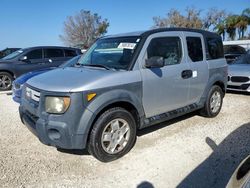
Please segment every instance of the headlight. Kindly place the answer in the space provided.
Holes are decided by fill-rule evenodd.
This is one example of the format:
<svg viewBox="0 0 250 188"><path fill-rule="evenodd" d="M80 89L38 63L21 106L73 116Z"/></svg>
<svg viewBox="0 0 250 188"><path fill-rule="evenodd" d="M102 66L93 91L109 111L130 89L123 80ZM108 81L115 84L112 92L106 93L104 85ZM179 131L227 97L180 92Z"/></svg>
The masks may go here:
<svg viewBox="0 0 250 188"><path fill-rule="evenodd" d="M57 114L61 114L67 111L68 108L70 104L70 98L68 97L46 97L45 102L45 108L47 113Z"/></svg>

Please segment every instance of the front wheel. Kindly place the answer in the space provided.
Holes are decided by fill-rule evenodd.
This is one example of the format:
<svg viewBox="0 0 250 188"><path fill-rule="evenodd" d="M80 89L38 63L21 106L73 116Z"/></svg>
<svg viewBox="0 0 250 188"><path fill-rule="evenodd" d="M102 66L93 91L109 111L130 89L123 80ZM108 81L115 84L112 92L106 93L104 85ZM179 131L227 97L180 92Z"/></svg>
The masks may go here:
<svg viewBox="0 0 250 188"><path fill-rule="evenodd" d="M6 72L0 72L0 91L4 91L11 90L12 86L12 84L13 80L14 80L12 75Z"/></svg>
<svg viewBox="0 0 250 188"><path fill-rule="evenodd" d="M218 115L221 109L223 101L223 94L222 90L219 86L215 85L213 86L212 86L208 94L207 101L206 99L205 105L201 111L201 115L205 116L206 117L214 117Z"/></svg>
<svg viewBox="0 0 250 188"><path fill-rule="evenodd" d="M103 162L109 162L117 159L121 157L130 151L134 144L136 137L136 125L135 120L131 113L124 109L125 108L116 107L110 109L105 112L98 118L93 127L91 131L88 146L89 151L94 157Z"/></svg>

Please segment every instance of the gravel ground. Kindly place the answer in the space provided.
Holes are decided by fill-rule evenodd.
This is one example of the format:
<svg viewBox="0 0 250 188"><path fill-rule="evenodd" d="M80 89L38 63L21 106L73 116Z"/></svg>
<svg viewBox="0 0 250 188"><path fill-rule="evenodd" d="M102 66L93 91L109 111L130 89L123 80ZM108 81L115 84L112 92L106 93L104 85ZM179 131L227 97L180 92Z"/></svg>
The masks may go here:
<svg viewBox="0 0 250 188"><path fill-rule="evenodd" d="M226 95L221 113L216 118L210 119L204 118L193 113L171 121L139 131L136 146L124 157L116 161L109 163L102 163L98 161L84 151L72 151L68 152L57 151L55 148L46 146L40 143L19 120L18 109L18 105L11 100L11 97L2 92L0 95L0 187L7 187L112 187L213 187L224 187L236 167L244 157L250 154L250 96L232 93Z"/></svg>

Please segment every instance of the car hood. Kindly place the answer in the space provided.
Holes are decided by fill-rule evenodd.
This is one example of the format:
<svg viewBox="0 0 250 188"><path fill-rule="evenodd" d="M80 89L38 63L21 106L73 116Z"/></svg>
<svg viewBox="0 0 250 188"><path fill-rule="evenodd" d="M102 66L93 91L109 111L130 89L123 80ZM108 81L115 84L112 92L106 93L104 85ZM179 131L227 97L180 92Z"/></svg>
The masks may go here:
<svg viewBox="0 0 250 188"><path fill-rule="evenodd" d="M250 65L246 64L232 64L234 65L229 65L228 68L228 72L229 76L245 76L249 77L250 75Z"/></svg>
<svg viewBox="0 0 250 188"><path fill-rule="evenodd" d="M129 83L140 81L140 74L133 73L136 71L119 71L107 70L100 68L92 68L84 67L80 68L72 67L65 68L59 68L34 77L28 80L27 84L41 90L56 92L77 92L90 90L108 87Z"/></svg>
<svg viewBox="0 0 250 188"><path fill-rule="evenodd" d="M46 72L52 70L56 68L45 68L47 69L43 69L35 71L29 72L25 74L22 75L15 80L15 83L22 85L23 84L28 80L33 77Z"/></svg>

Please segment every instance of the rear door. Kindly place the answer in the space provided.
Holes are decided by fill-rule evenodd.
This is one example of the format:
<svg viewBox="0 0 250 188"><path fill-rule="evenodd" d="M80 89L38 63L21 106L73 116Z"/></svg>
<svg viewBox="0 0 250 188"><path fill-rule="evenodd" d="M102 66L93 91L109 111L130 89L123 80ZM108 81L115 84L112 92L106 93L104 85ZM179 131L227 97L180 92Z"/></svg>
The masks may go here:
<svg viewBox="0 0 250 188"><path fill-rule="evenodd" d="M141 66L140 70L141 72L143 83L143 98L142 100L144 108L145 113L147 118L183 107L189 104L188 98L189 88L189 76L183 76L184 72L190 69L188 64L185 59L185 54L183 38L182 32L164 32L160 33L153 34L149 36L144 46L138 59L140 60ZM165 66L161 68L145 68L145 60L155 56L159 56L163 57L165 62Z"/></svg>
<svg viewBox="0 0 250 188"><path fill-rule="evenodd" d="M67 58L65 58L63 49L59 48L45 48L44 51L45 58L45 62L46 62L48 67L57 67L61 65L63 63L69 59Z"/></svg>
<svg viewBox="0 0 250 188"><path fill-rule="evenodd" d="M186 43L185 43L187 51L189 51L187 53L186 60L190 66L190 68L192 71L192 77L190 80L190 84L189 101L192 103L198 103L201 98L201 97L205 90L208 80L209 77L208 64L206 60L205 45L203 37L201 34L197 33L188 32L184 32L185 39Z"/></svg>

